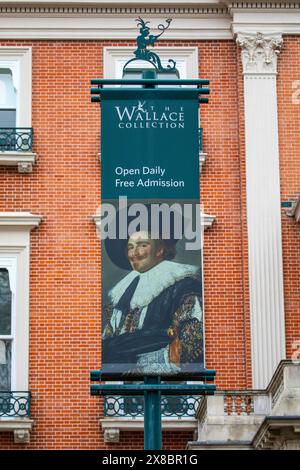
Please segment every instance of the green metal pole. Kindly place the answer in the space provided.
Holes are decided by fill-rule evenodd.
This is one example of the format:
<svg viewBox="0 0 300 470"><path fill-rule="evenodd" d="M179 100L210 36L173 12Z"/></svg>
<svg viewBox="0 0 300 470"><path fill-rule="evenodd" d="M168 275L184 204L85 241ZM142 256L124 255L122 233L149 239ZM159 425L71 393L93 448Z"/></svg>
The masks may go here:
<svg viewBox="0 0 300 470"><path fill-rule="evenodd" d="M144 450L162 450L162 435L161 412L161 393L157 391L148 391L144 393ZM160 377L144 377L144 384L160 384Z"/></svg>

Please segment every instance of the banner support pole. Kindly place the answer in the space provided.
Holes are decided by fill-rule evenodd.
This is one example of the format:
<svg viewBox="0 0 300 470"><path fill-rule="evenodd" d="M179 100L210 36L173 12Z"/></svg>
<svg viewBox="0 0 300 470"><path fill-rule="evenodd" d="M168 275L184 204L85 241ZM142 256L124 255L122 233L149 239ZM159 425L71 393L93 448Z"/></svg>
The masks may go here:
<svg viewBox="0 0 300 470"><path fill-rule="evenodd" d="M158 391L145 391L144 394L144 450L162 450L162 431L161 408L161 393ZM158 376L155 377L145 376L144 381L145 384L160 384L160 377Z"/></svg>

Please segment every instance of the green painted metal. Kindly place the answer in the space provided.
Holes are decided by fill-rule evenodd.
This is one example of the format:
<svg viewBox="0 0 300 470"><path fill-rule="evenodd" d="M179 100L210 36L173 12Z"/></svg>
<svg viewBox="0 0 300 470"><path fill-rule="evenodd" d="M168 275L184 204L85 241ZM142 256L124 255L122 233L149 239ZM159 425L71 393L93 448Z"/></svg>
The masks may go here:
<svg viewBox="0 0 300 470"><path fill-rule="evenodd" d="M100 381L101 379L101 371L99 370L92 370L90 373L90 380L93 381Z"/></svg>
<svg viewBox="0 0 300 470"><path fill-rule="evenodd" d="M204 369L195 374L186 374L180 373L175 376L172 376L172 382L182 382L186 380L201 381L213 381L216 375L216 371L212 369ZM104 373L100 370L92 370L90 373L90 381L122 381L125 379L123 375L120 374ZM141 376L136 376L132 374L128 374L126 380L137 381L141 380ZM160 376L162 381L166 381L170 380L170 376Z"/></svg>
<svg viewBox="0 0 300 470"><path fill-rule="evenodd" d="M176 92L185 96L186 95L194 93L201 94L210 94L209 88L196 88L192 89L182 88L176 88ZM98 94L103 95L103 93L114 92L116 95L124 93L124 88L107 88L109 87L103 89L99 88L91 88L91 94ZM159 94L167 92L174 92L174 88L165 88L163 89L159 88L151 88L151 91ZM142 90L134 87L132 88L127 86L126 91L127 93L134 92L136 93ZM152 83L144 83L143 85L148 88L154 86ZM144 93L145 93L149 90L145 88Z"/></svg>
<svg viewBox="0 0 300 470"><path fill-rule="evenodd" d="M293 204L293 202L291 201L282 201L281 203L281 207L284 208L291 208Z"/></svg>
<svg viewBox="0 0 300 470"><path fill-rule="evenodd" d="M160 377L144 377L144 387L149 386L149 390L144 392L144 450L161 450L162 446L162 435L161 412L161 395L157 388L153 387L160 387Z"/></svg>
<svg viewBox="0 0 300 470"><path fill-rule="evenodd" d="M13 418L19 417L23 418L30 417L31 392L27 391L0 391L0 418L4 418L8 417Z"/></svg>
<svg viewBox="0 0 300 470"><path fill-rule="evenodd" d="M29 127L18 128L4 127L0 127L0 152L6 151L10 151L27 152L32 150L33 140L33 128Z"/></svg>
<svg viewBox="0 0 300 470"><path fill-rule="evenodd" d="M121 417L144 417L144 400L142 396L121 396L109 395L104 397L104 416L112 418ZM177 417L181 418L186 417L195 417L197 409L202 398L201 396L183 395L175 396L161 396L161 413L162 417Z"/></svg>
<svg viewBox="0 0 300 470"><path fill-rule="evenodd" d="M100 103L101 99L100 101L100 96L92 96L91 98L91 102L96 102Z"/></svg>
<svg viewBox="0 0 300 470"><path fill-rule="evenodd" d="M102 86L107 85L142 85L146 84L157 85L172 85L176 86L181 85L194 85L198 86L209 85L209 79L162 79L158 78L146 79L142 78L136 79L105 79L99 78L101 79L91 79L91 85L98 85Z"/></svg>
<svg viewBox="0 0 300 470"><path fill-rule="evenodd" d="M162 445L161 420L162 402L178 399L188 400L191 395L213 395L216 389L214 384L202 384L162 383L163 377L154 376L152 377L144 377L144 384L91 384L91 395L100 395L111 398L109 402L107 398L105 404L110 406L111 412L111 399L114 398L124 416L126 409L126 399L134 399L137 406L137 412L141 414L144 412L144 450L160 450ZM197 103L208 103L208 98L199 97L199 95L209 95L210 89L204 86L209 85L209 80L205 79L188 80L172 79L160 79L155 77L155 71L151 70L144 72L141 79L93 79L90 84L98 86L91 89L91 94L96 95L92 97L92 102L100 102L100 96L103 100L102 107L106 100L116 100L118 107L120 98L126 93L126 99L158 99L170 99L176 90L181 99L197 98ZM149 35L149 29L144 21L139 18L141 36L137 38L138 49L135 53L136 58L127 62L124 67L137 58L151 62L150 57L152 57L152 63L157 71L172 71L170 64L166 69L162 68L159 57L145 48L156 40L154 36ZM198 380L213 381L216 374L214 370L202 370L197 374L188 374L188 380ZM104 374L100 371L91 371L91 381L112 380L124 380L124 376ZM199 148L202 149L202 129L199 129ZM182 380L183 373L173 377L171 381ZM159 29L167 29L171 20L167 20L168 26L159 25ZM144 395L144 411L141 406L141 399ZM127 88L111 88L117 85L123 85ZM183 85L195 86L192 88L179 88ZM127 376L126 380L134 380L134 376ZM166 88L156 88L162 85ZM137 89L136 86L143 86ZM166 380L171 379L167 376Z"/></svg>
<svg viewBox="0 0 300 470"><path fill-rule="evenodd" d="M182 395L186 394L188 395L193 394L210 395L214 393L216 389L216 385L211 384L161 384L143 383L145 384L107 384L91 385L91 395L98 395L105 396L113 394L118 395L142 395L148 391L157 391L164 395Z"/></svg>
<svg viewBox="0 0 300 470"><path fill-rule="evenodd" d="M135 57L126 62L124 66L123 71L127 67L129 63L139 60L145 61L149 63L159 72L168 72L176 70L176 62L170 58L168 61L169 63L165 69L162 65L160 58L156 53L147 49L148 46L153 46L158 39L169 27L172 20L170 18L166 20L167 25L159 24L158 27L160 33L156 35L149 34L150 32L149 21L144 21L140 16L136 21L138 22L137 26L140 27L140 35L136 38L137 48L134 52Z"/></svg>

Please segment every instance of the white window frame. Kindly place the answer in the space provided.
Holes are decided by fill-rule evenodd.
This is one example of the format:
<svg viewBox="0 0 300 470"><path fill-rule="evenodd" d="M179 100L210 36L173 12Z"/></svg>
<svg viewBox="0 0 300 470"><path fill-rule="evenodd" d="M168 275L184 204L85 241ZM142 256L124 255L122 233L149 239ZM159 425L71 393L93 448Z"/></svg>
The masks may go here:
<svg viewBox="0 0 300 470"><path fill-rule="evenodd" d="M15 291L12 313L13 317L12 328L13 343L11 389L14 391L29 391L29 278L30 232L33 228L38 226L42 219L42 216L36 216L32 214L19 212L7 213L0 212L0 265L4 264L11 265L10 269L12 274L11 279L11 283L12 292Z"/></svg>
<svg viewBox="0 0 300 470"><path fill-rule="evenodd" d="M0 340L10 340L12 345L11 350L11 390L14 391L16 382L16 349L15 351L16 343L15 339L16 325L16 303L17 287L16 283L17 279L17 258L15 255L11 255L3 256L0 251L0 268L8 269L10 288L12 294L11 305L11 335L1 335L0 331Z"/></svg>
<svg viewBox="0 0 300 470"><path fill-rule="evenodd" d="M169 59L173 59L179 63L186 62L186 68L181 67L181 79L193 79L198 78L199 73L198 54L198 47L155 47L153 51L160 56L163 66L167 64ZM126 61L134 57L133 53L136 47L131 47L126 46L122 47L104 47L104 78L122 78L120 75L120 63L126 64ZM142 62L136 61L137 67ZM134 67L134 62L130 66Z"/></svg>
<svg viewBox="0 0 300 470"><path fill-rule="evenodd" d="M0 68L7 68L11 70L13 77L13 82L14 86L17 91L16 122L16 127L32 127L32 47L14 47L0 46Z"/></svg>
<svg viewBox="0 0 300 470"><path fill-rule="evenodd" d="M17 92L16 121L16 128L32 127L32 47L14 47L0 46L0 67L8 68L12 71L14 87L16 88ZM0 165L8 166L17 166L20 173L31 173L32 167L36 160L36 154L31 151L14 151L8 151L0 152Z"/></svg>

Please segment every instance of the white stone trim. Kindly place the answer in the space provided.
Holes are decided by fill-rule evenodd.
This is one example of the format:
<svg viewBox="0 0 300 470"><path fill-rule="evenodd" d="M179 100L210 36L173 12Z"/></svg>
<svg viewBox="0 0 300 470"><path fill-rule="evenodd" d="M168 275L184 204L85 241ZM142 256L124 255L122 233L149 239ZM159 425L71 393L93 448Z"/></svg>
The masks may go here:
<svg viewBox="0 0 300 470"><path fill-rule="evenodd" d="M13 390L20 391L28 391L29 359L29 268L30 246L30 230L38 226L41 221L41 216L33 215L29 213L2 213L0 215L0 257L13 258L16 260L16 268L17 274L16 283L17 289L16 303L15 336L14 335L15 349L14 376L12 386Z"/></svg>
<svg viewBox="0 0 300 470"><path fill-rule="evenodd" d="M38 215L34 215L28 212L0 212L0 227L8 227L6 226L14 227L17 229L25 226L29 229L36 227L40 224L42 220L42 216Z"/></svg>
<svg viewBox="0 0 300 470"><path fill-rule="evenodd" d="M24 418L0 418L0 432L14 432L14 443L20 443L24 444L29 443L30 439L30 432L32 429L34 421L30 419Z"/></svg>
<svg viewBox="0 0 300 470"><path fill-rule="evenodd" d="M200 5L203 5L203 8L210 8L217 7L221 4L219 0L172 0L172 3L165 0L143 0L143 6L141 6L141 0L90 0L86 2L83 0L28 0L25 5L23 0L3 0L2 5L17 7L23 9L36 8L35 6L47 9L53 9L57 10L63 8L78 8L82 9L85 8L89 10L96 7L103 8L115 9L126 8L131 8L135 7L143 9L144 8L152 8L157 7L174 9L191 7L193 8L202 8ZM170 7L165 6L169 3L171 3ZM85 6L87 2L89 6Z"/></svg>
<svg viewBox="0 0 300 470"><path fill-rule="evenodd" d="M210 6L198 6L187 7L165 6L145 5L141 6L141 2L132 7L131 3L120 6L103 6L87 7L83 1L81 6L64 6L56 7L47 5L33 6L22 6L10 7L2 5L0 9L0 37L4 39L104 39L135 39L138 31L135 20L138 15L146 15L152 26L153 30L169 16L173 18L172 26L161 40L179 39L232 39L232 34L230 30L230 17L225 7L214 4Z"/></svg>
<svg viewBox="0 0 300 470"><path fill-rule="evenodd" d="M0 150L0 166L17 166L19 173L28 173L32 172L33 165L36 161L37 155L31 152L23 152L19 151L17 152L9 151L1 152Z"/></svg>
<svg viewBox="0 0 300 470"><path fill-rule="evenodd" d="M122 418L110 418L106 418L100 419L100 425L103 430L112 429L118 429L122 431L138 431L143 429L144 425L144 417L130 418L126 417ZM197 429L197 422L195 418L162 418L162 430L174 430L178 431L183 430L192 430Z"/></svg>
<svg viewBox="0 0 300 470"><path fill-rule="evenodd" d="M214 220L215 222L216 216L206 214L202 212L201 215L201 223L203 227L204 225L204 230L208 229L208 228L212 227Z"/></svg>
<svg viewBox="0 0 300 470"><path fill-rule="evenodd" d="M12 70L14 73L14 83L17 88L17 118L16 127L31 127L32 94L32 47L26 47L0 46L0 64L12 64ZM17 79L16 76L16 64L18 67ZM2 37L1 30L1 19L0 22L0 34Z"/></svg>
<svg viewBox="0 0 300 470"><path fill-rule="evenodd" d="M229 11L232 17L232 26L231 28L234 35L244 32L245 33L255 33L258 31L262 31L265 33L296 34L300 34L300 4L277 4L264 2L266 3L248 4L236 4L229 6Z"/></svg>
<svg viewBox="0 0 300 470"><path fill-rule="evenodd" d="M272 56L270 71L261 72L261 63L254 66L251 70L247 67L248 58L243 57L244 73L245 133L246 157L246 181L249 275L252 362L253 388L265 388L272 376L280 360L285 358L285 326L284 315L281 216L278 131L276 77L276 58ZM266 41L259 39L260 55L265 58L265 48L269 48L269 35ZM238 38L238 44L245 44L245 35ZM247 42L256 41L251 33ZM242 54L248 54L247 49L242 50ZM276 34L273 40L279 39ZM253 53L255 62L256 52Z"/></svg>
<svg viewBox="0 0 300 470"><path fill-rule="evenodd" d="M198 55L198 47L155 47L155 51L160 56L162 63L166 62L170 58L185 65L184 69L185 76L181 76L181 78L198 78L199 74ZM120 69L121 61L125 66L126 61L133 57L134 47L122 46L120 47L104 47L103 55L104 73L105 78L121 78L121 67Z"/></svg>
<svg viewBox="0 0 300 470"><path fill-rule="evenodd" d="M200 151L199 154L199 160L200 170L200 174L201 174L203 166L206 162L207 158L207 154L202 151Z"/></svg>
<svg viewBox="0 0 300 470"><path fill-rule="evenodd" d="M167 17L173 17L172 27L162 40L180 40L233 39L234 35L241 32L255 32L259 30L266 32L278 32L282 34L300 34L300 7L298 2L238 2L211 0L209 2L188 0L185 2L174 0L169 7L166 2L153 0L144 1L142 6L139 0L112 0L104 3L97 0L92 0L88 2L72 0L46 2L33 0L26 3L6 0L0 5L0 38L6 39L135 39L136 31L135 18L140 15L147 15L147 19L151 21L153 28Z"/></svg>

